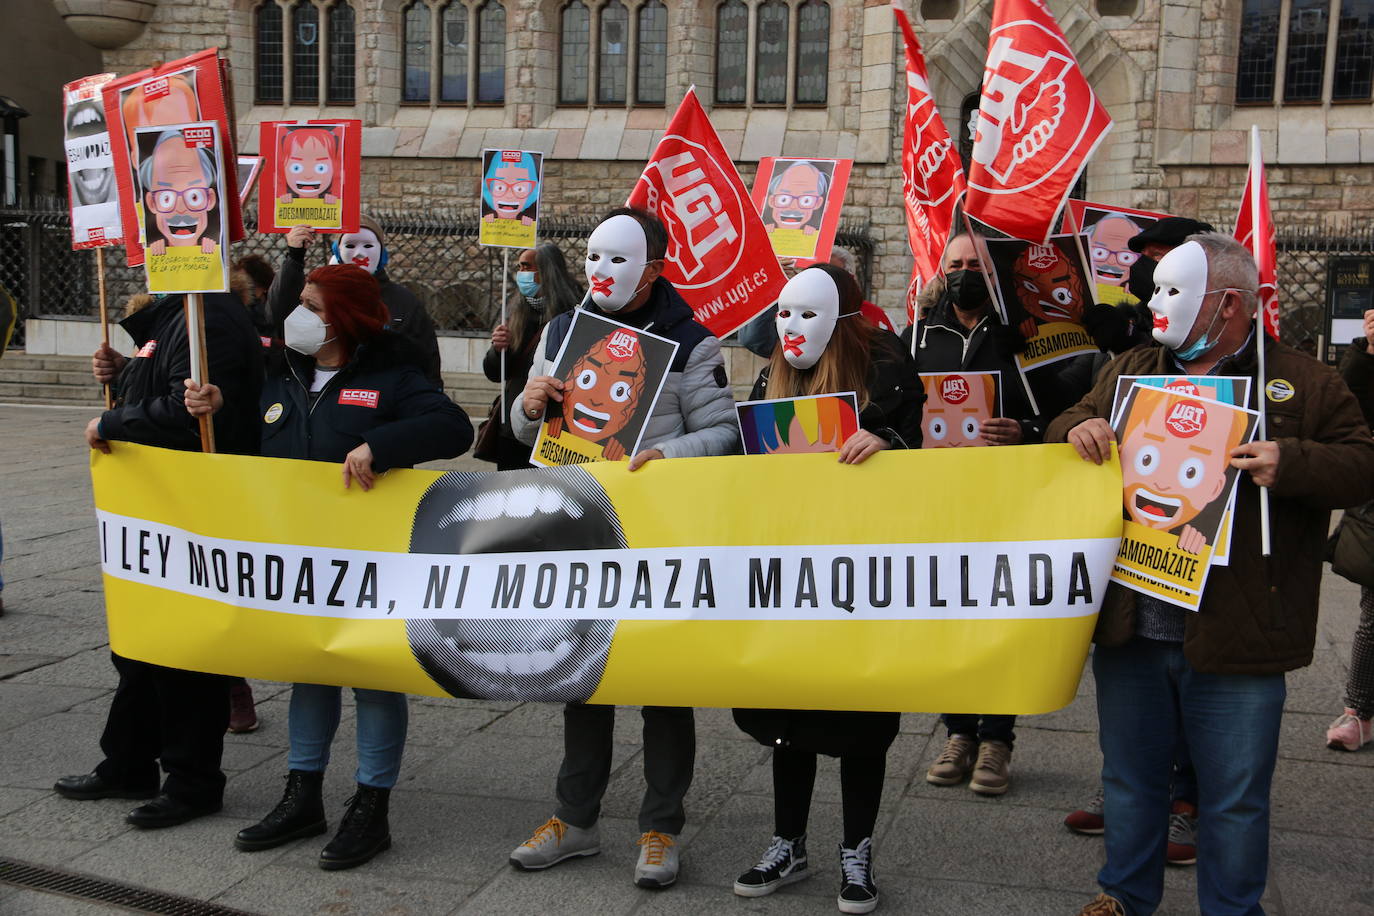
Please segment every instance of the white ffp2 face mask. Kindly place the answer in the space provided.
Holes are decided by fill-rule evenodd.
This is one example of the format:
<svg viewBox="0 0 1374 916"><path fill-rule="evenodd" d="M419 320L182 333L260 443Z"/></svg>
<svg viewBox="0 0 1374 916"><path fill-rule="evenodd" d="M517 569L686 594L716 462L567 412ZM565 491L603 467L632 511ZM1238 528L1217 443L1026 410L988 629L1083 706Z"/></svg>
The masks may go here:
<svg viewBox="0 0 1374 916"><path fill-rule="evenodd" d="M779 297L776 326L784 357L793 368L805 370L814 366L821 356L833 334L840 310L838 288L829 275L821 269L806 269L794 276L784 287Z"/></svg>
<svg viewBox="0 0 1374 916"><path fill-rule="evenodd" d="M307 356L315 356L321 348L329 342L327 331L328 324L314 312L302 305L298 305L284 320L284 341L287 347Z"/></svg>
<svg viewBox="0 0 1374 916"><path fill-rule="evenodd" d="M1156 266L1153 275L1155 289L1148 305L1154 316L1153 338L1170 350L1178 350L1183 346L1192 330L1207 293L1208 265L1205 250L1197 242L1187 242L1164 255Z"/></svg>
<svg viewBox="0 0 1374 916"><path fill-rule="evenodd" d="M630 216L619 214L606 220L596 227L588 238L585 272L589 285L589 295L592 302L605 312L616 312L624 308L640 291L640 281L647 263L647 242L643 229L637 220Z"/></svg>

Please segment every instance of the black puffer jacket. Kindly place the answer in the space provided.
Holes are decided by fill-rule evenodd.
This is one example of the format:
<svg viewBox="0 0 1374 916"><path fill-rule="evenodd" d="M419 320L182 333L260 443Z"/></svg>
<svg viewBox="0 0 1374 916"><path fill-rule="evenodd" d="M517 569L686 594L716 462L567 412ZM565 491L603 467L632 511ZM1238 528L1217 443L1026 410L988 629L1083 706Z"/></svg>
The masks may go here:
<svg viewBox="0 0 1374 916"><path fill-rule="evenodd" d="M313 402L308 389L314 376L314 359L286 349L273 355L261 401L262 456L304 459L341 463L350 451L365 442L372 448L374 471L382 471L460 455L472 444L473 429L465 413L424 378L416 364L412 346L393 332L386 332L358 347L349 363L332 378Z"/></svg>
<svg viewBox="0 0 1374 916"><path fill-rule="evenodd" d="M113 385L115 404L101 416L100 433L103 438L182 450L200 451L199 423L184 407L184 380L190 377L190 352L182 295L165 297L119 322L138 348L136 355L129 359ZM208 380L221 388L226 406L213 417L216 450L223 453L254 454L258 445L257 404L262 385L263 349L246 308L231 294L207 294L203 296L206 331Z"/></svg>
<svg viewBox="0 0 1374 916"><path fill-rule="evenodd" d="M382 299L389 313L388 328L408 339L414 346L413 356L425 376L434 385L442 389L441 362L435 327L422 302L407 288L390 280L384 269L379 269L375 275L380 287ZM268 293L267 306L273 321L275 336L281 337L283 321L299 304L307 276L304 265L305 248L288 248Z"/></svg>

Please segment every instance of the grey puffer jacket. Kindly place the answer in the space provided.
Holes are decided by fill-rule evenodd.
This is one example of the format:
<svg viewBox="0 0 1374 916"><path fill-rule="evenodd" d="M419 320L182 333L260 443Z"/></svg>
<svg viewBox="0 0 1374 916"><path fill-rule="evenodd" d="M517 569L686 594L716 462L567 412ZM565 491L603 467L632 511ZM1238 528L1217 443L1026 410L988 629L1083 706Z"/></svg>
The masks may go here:
<svg viewBox="0 0 1374 916"><path fill-rule="evenodd" d="M588 310L674 341L679 345L663 390L648 420L640 446L641 450L658 449L668 458L714 456L735 453L739 446L739 429L734 410L734 402L718 339L694 319L691 309L669 282L661 278L655 280L648 303L630 315L608 314L591 305ZM552 375L557 355L576 311L559 314L546 325L527 377ZM518 440L533 445L543 420L528 418L523 412L521 399L515 398L510 406L511 431Z"/></svg>

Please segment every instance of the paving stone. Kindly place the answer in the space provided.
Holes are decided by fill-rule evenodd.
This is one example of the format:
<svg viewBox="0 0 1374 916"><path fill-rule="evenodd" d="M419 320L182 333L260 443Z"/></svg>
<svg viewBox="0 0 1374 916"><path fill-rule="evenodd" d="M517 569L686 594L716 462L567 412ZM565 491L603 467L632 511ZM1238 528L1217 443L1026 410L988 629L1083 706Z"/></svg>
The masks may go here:
<svg viewBox="0 0 1374 916"><path fill-rule="evenodd" d="M252 874L214 899L217 904L264 914L318 914L322 916L371 916L384 913L388 916L440 916L449 912L477 890L476 884L467 886L447 881L411 878L399 886L384 874L391 858L389 853L385 857L354 870L327 872L315 867L302 868L283 864L270 866Z"/></svg>
<svg viewBox="0 0 1374 916"><path fill-rule="evenodd" d="M67 710L79 703L93 698L103 692L100 688L86 687L62 687L22 684L10 682L0 683L0 733Z"/></svg>
<svg viewBox="0 0 1374 916"><path fill-rule="evenodd" d="M113 690L118 682L118 673L112 662L108 647L102 646L84 650L64 658L55 658L49 663L32 668L12 678L12 683L88 687L95 687Z"/></svg>

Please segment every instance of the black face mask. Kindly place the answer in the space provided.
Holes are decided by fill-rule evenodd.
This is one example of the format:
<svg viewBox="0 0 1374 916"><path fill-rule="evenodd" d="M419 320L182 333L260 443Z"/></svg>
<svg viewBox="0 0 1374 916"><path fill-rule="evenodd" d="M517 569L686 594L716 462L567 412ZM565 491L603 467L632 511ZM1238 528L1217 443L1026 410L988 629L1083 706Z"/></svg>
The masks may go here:
<svg viewBox="0 0 1374 916"><path fill-rule="evenodd" d="M991 299L986 281L981 271L961 269L945 273L946 295L949 302L964 311L977 311L990 303Z"/></svg>
<svg viewBox="0 0 1374 916"><path fill-rule="evenodd" d="M1154 272L1158 262L1152 258L1142 255L1130 266L1126 285L1129 292L1142 304L1148 304L1153 295L1155 285L1153 280Z"/></svg>

